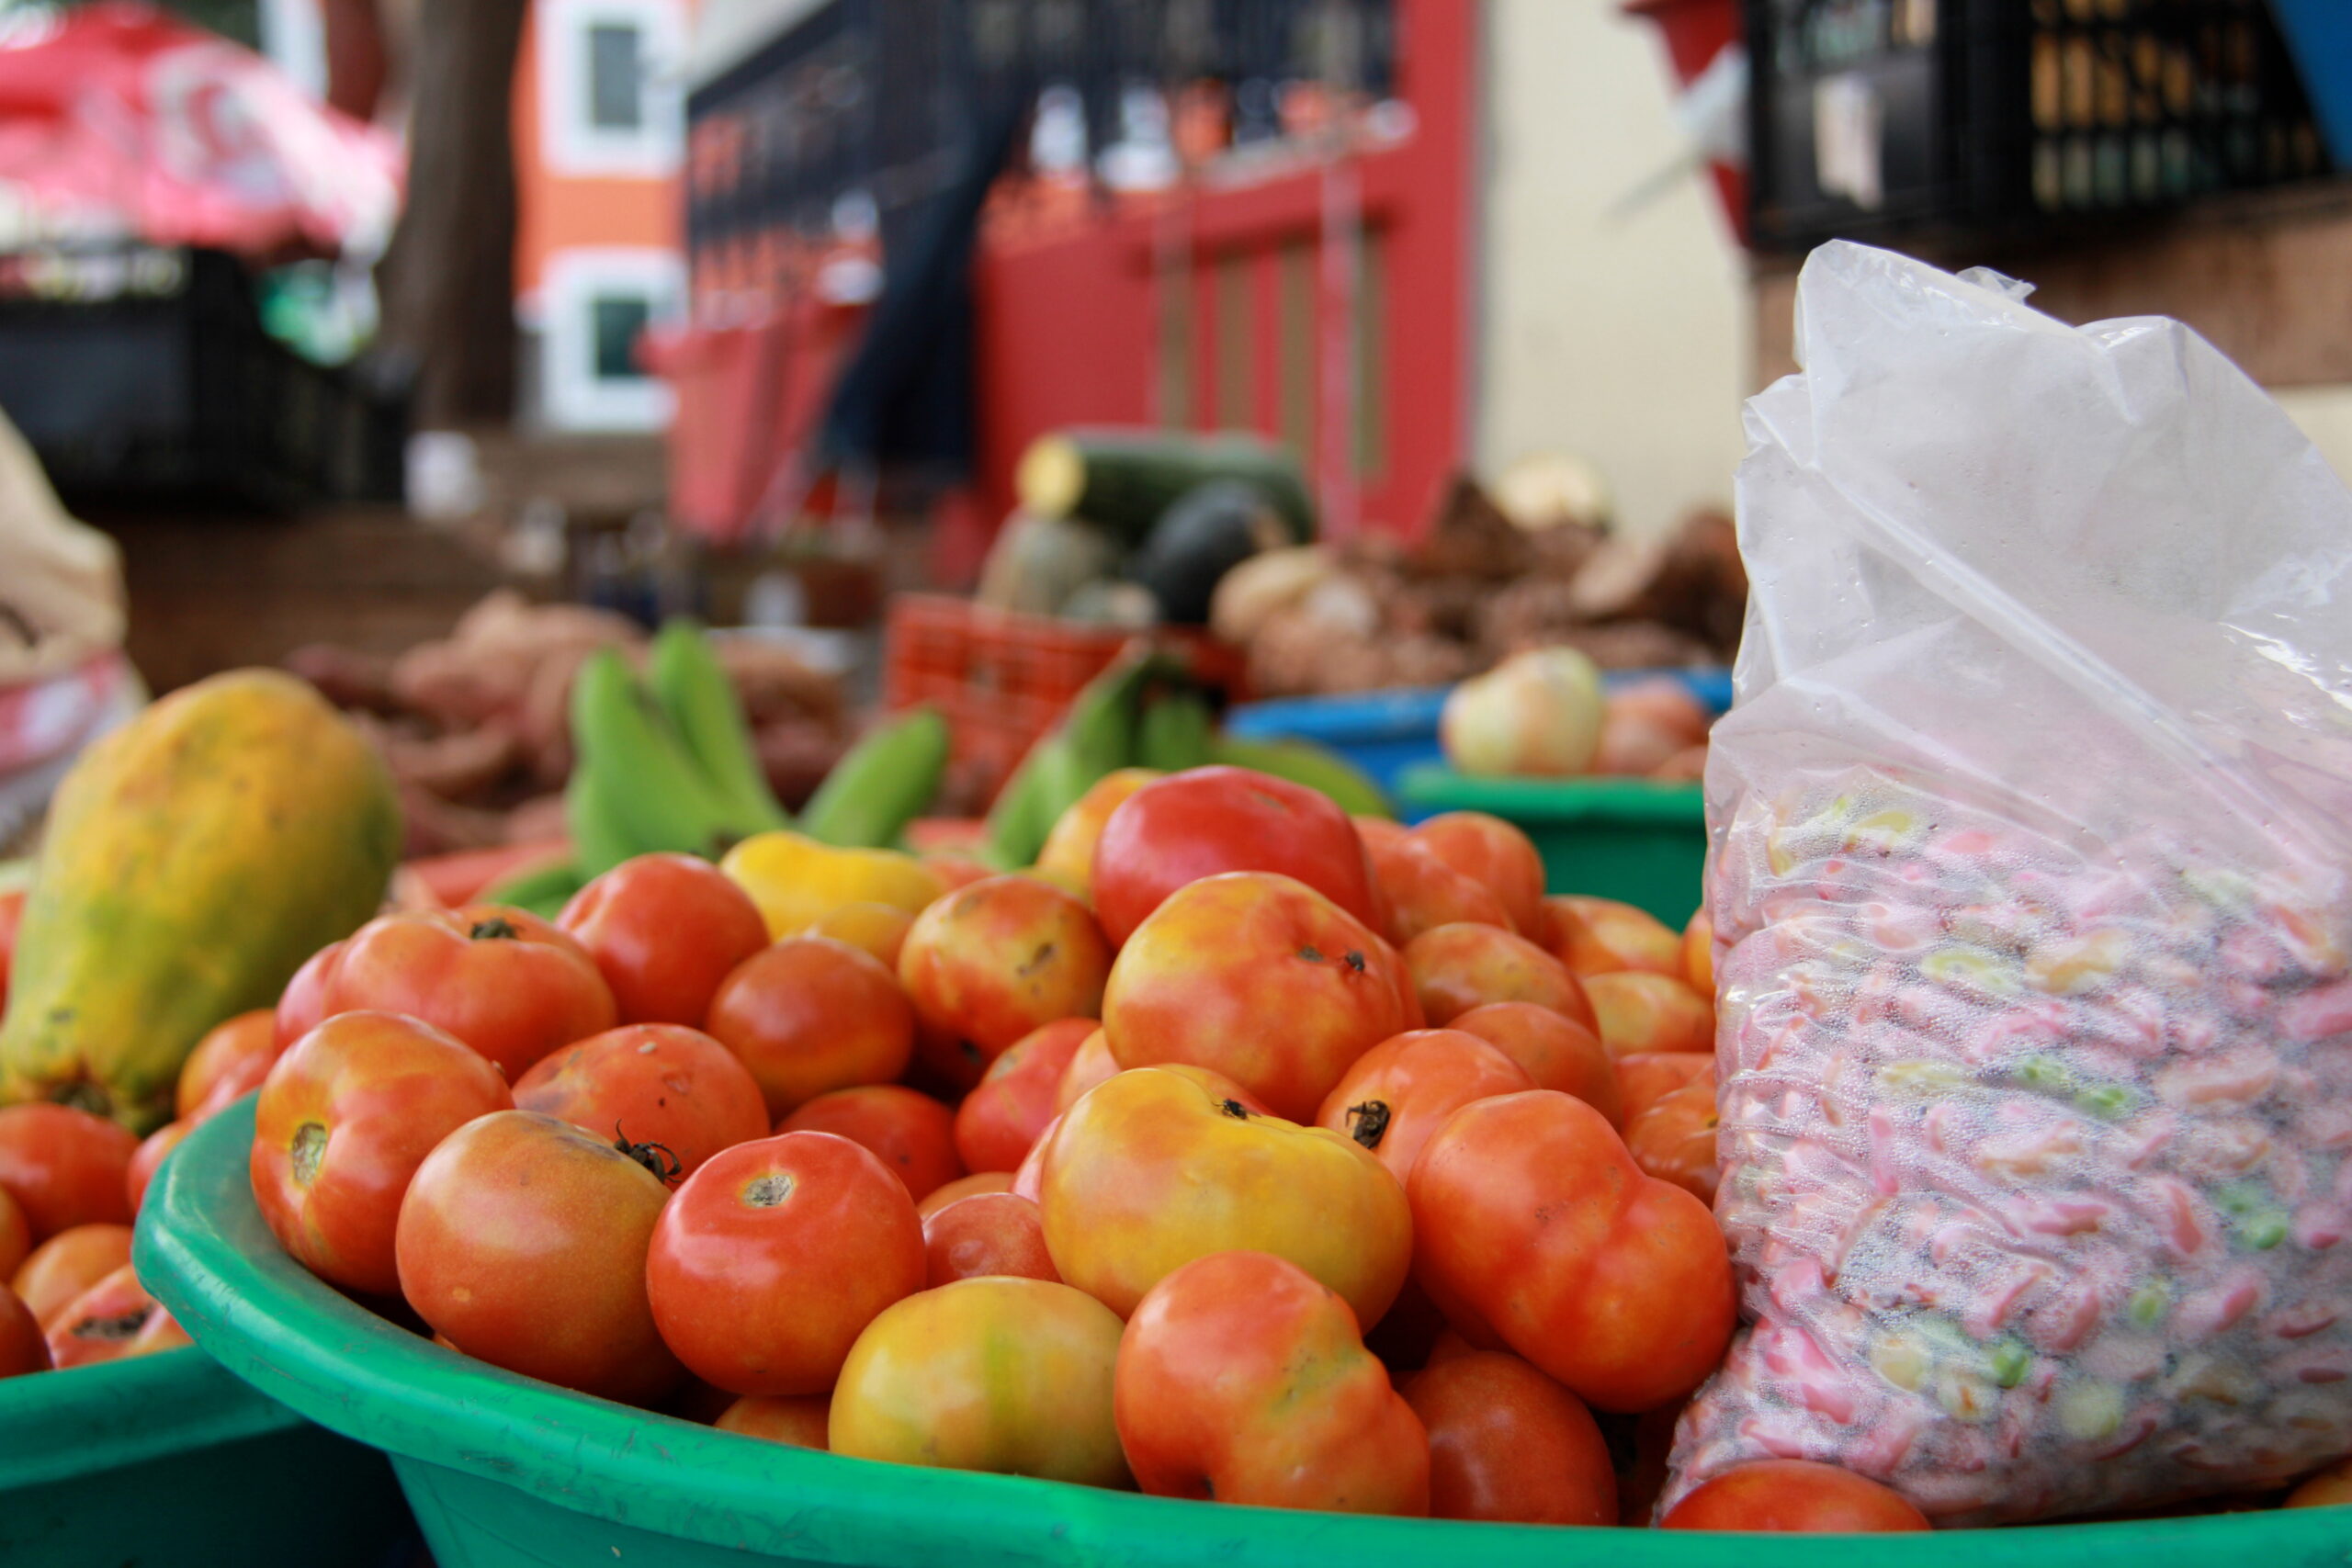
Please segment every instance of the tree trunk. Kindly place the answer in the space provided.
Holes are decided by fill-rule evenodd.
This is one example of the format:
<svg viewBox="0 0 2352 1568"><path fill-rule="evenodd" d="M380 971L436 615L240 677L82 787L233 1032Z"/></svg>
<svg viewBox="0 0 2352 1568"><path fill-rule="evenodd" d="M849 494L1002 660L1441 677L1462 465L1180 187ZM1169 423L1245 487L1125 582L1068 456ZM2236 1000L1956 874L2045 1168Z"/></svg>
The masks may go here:
<svg viewBox="0 0 2352 1568"><path fill-rule="evenodd" d="M422 430L510 422L514 412L517 345L514 311L513 260L517 219L511 129L512 84L527 0L419 0L412 36L410 144L406 205L379 274L385 347L413 364L416 376L412 421Z"/></svg>
<svg viewBox="0 0 2352 1568"><path fill-rule="evenodd" d="M374 120L389 74L389 62L382 24L375 0L325 0L322 7L327 73L327 103L361 121Z"/></svg>

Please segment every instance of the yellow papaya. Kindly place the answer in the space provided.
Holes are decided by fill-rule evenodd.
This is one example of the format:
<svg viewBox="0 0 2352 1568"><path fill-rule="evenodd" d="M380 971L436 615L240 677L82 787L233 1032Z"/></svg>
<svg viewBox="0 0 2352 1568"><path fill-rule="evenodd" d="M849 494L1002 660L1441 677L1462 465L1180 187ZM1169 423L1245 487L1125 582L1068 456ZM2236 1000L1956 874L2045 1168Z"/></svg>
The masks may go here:
<svg viewBox="0 0 2352 1568"><path fill-rule="evenodd" d="M373 748L305 682L277 671L247 669L210 678L167 696L92 747L58 786L19 931L5 1021L0 1019L0 1103L43 1100L78 1105L141 1131L169 1118L177 1072L188 1051L213 1025L241 1011L271 1005L298 966L321 946L346 936L379 908L402 836L394 786Z"/></svg>

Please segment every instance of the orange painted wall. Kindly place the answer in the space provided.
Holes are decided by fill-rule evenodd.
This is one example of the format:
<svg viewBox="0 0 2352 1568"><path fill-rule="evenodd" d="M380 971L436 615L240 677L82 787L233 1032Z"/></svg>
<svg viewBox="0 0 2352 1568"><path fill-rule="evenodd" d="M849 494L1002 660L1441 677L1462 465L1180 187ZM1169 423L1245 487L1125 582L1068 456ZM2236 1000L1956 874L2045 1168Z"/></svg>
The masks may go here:
<svg viewBox="0 0 2352 1568"><path fill-rule="evenodd" d="M518 193L515 287L519 298L539 288L548 257L560 250L583 245L683 246L683 207L677 179L582 178L561 176L548 170L540 147L540 101L536 17L526 20L513 93L513 128ZM686 6L689 21L696 7Z"/></svg>

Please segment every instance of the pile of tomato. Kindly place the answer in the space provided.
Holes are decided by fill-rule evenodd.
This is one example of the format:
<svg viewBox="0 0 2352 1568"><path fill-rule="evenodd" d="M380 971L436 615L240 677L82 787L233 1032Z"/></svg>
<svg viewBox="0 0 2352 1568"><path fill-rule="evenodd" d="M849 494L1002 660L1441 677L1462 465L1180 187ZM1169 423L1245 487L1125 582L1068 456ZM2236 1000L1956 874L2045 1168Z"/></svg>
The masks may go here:
<svg viewBox="0 0 2352 1568"><path fill-rule="evenodd" d="M102 1347L179 1333L124 1268L128 1218L144 1178L194 1122L259 1085L251 1181L272 1232L316 1275L459 1353L587 1393L841 1454L1288 1507L1583 1525L1647 1522L1676 1411L1722 1360L1736 1313L1725 1246L1710 1211L1714 1159L1711 953L1703 920L1679 933L1624 904L1547 896L1534 846L1498 818L1457 813L1412 828L1348 818L1319 794L1238 769L1107 782L1071 809L1046 869L1008 875L934 863L956 885L918 914L855 904L781 933L719 868L680 855L631 860L588 886L552 923L502 906L387 914L311 960L271 1013L231 1021L190 1058L178 1121L146 1143L59 1106L0 1111L0 1248L17 1206L42 1319L46 1271L135 1294ZM1702 1487L1662 1522L1684 1528L1918 1529L1925 1521L1890 1491L1823 1465L1765 1464Z"/></svg>

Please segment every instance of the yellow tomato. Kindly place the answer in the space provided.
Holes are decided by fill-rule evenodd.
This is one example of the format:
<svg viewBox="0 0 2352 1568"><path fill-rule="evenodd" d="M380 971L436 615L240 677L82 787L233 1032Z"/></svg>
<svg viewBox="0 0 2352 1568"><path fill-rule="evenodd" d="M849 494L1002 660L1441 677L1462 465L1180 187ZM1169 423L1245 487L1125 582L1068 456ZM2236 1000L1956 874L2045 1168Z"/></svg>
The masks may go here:
<svg viewBox="0 0 2352 1568"><path fill-rule="evenodd" d="M935 871L911 856L891 851L834 848L789 831L770 831L741 840L722 859L721 869L749 895L761 912L773 940L798 934L831 912L854 903L877 903L915 915L944 891L945 884Z"/></svg>
<svg viewBox="0 0 2352 1568"><path fill-rule="evenodd" d="M1090 788L1057 818L1038 855L1035 869L1087 898L1091 894L1091 874L1096 845L1111 812L1138 789L1164 774L1157 769L1132 767L1111 772Z"/></svg>
<svg viewBox="0 0 2352 1568"><path fill-rule="evenodd" d="M1132 1485L1113 1416L1114 1372L1123 1325L1105 1306L1069 1286L1025 1278L985 1277L963 1280L901 1299L877 1315L856 1339L836 1383L830 1410L829 1444L834 1453L911 1464L1035 1476L1105 1486Z"/></svg>

